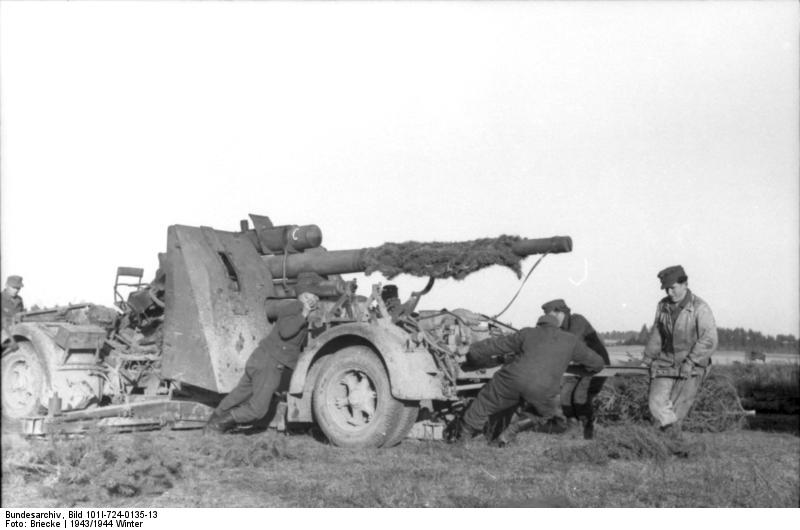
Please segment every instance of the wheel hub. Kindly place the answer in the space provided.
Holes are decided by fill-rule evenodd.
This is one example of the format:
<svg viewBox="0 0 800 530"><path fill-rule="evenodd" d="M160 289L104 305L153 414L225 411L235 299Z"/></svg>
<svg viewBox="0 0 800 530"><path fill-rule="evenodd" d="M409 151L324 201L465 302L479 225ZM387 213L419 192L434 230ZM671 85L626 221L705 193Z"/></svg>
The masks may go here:
<svg viewBox="0 0 800 530"><path fill-rule="evenodd" d="M366 425L373 419L377 403L377 394L374 384L364 372L353 370L345 373L338 383L343 394L335 400L335 407L347 424L359 427Z"/></svg>
<svg viewBox="0 0 800 530"><path fill-rule="evenodd" d="M23 360L19 360L10 367L7 375L4 379L5 395L9 402L8 404L13 408L24 408L31 404L36 398L32 390L35 385L36 377L35 368Z"/></svg>

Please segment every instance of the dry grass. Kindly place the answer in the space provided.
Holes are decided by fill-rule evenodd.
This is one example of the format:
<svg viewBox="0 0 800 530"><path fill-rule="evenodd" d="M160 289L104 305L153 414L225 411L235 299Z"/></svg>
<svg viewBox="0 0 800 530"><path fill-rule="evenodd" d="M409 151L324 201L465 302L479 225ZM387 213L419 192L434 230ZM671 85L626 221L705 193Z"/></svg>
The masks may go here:
<svg viewBox="0 0 800 530"><path fill-rule="evenodd" d="M40 482L42 495L55 498L67 505L72 505L92 501L102 503L108 502L115 498L137 498L157 496L173 486L176 481L181 479L183 462L179 456L161 452L156 440L151 437L132 436L115 436L99 433L70 440L54 438L27 443L20 440L3 445L3 475L19 472L24 482Z"/></svg>
<svg viewBox="0 0 800 530"><path fill-rule="evenodd" d="M3 506L104 506L261 507L428 507L551 506L798 506L799 439L794 436L743 431L714 434L688 434L691 441L705 449L686 460L663 454L651 432L642 427L598 426L596 441L586 443L575 431L562 435L522 432L517 443L504 449L490 447L481 441L468 448L409 440L392 449L343 450L318 442L310 436L285 436L272 431L255 435L204 436L198 432L160 432L53 441L3 440ZM134 485L135 489L108 487L113 483ZM71 457L54 457L53 450ZM91 477L88 468L99 472Z"/></svg>
<svg viewBox="0 0 800 530"><path fill-rule="evenodd" d="M480 441L467 448L440 443L407 440L395 448L351 451L334 448L306 435L285 436L273 431L249 435L206 436L197 431L107 435L99 432L82 438L31 440L4 433L2 448L3 507L136 506L173 507L482 507L505 506L644 507L798 507L800 500L800 440L797 436L741 430L736 423L721 427L697 415L698 432L686 434L693 449L688 459L674 457L648 422L645 378L615 378L606 383L595 440L586 442L576 430L560 435L521 433L516 444L500 450ZM720 394L730 399L732 387L747 388L752 393L776 388L795 393L799 382L778 367L716 367L694 412L716 414Z"/></svg>

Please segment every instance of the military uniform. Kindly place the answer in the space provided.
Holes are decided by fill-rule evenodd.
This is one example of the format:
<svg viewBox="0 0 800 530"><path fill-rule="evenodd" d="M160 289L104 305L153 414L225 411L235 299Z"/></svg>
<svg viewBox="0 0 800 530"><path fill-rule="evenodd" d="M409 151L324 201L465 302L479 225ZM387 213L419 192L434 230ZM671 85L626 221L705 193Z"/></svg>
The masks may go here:
<svg viewBox="0 0 800 530"><path fill-rule="evenodd" d="M584 438L593 438L594 415L593 399L601 390L605 382L605 378L589 377L568 377L563 380L560 399L562 408L567 416L581 418L584 423ZM610 357L601 339L586 318L579 314L572 314L570 309L562 299L557 299L546 303L541 307L545 313L555 310L566 314L560 328L579 337L586 345L601 357L606 365L610 364Z"/></svg>
<svg viewBox="0 0 800 530"><path fill-rule="evenodd" d="M0 296L2 297L2 327L8 330L13 323L16 314L25 311L24 304L22 297L18 295L18 290L22 288L22 278L18 276L9 276L6 283L6 287ZM17 291L15 292L10 287Z"/></svg>
<svg viewBox="0 0 800 530"><path fill-rule="evenodd" d="M299 300L278 309L278 318L268 336L261 341L246 362L245 372L237 385L220 403L214 414L229 413L237 423L252 423L264 417L268 412L273 395L295 367L303 345L308 333L308 322L306 317L302 315L303 305Z"/></svg>
<svg viewBox="0 0 800 530"><path fill-rule="evenodd" d="M484 387L464 414L463 423L474 431L480 430L491 415L515 406L523 399L534 408L539 416L549 418L555 414L562 376L571 361L583 365L590 371L597 372L603 368L603 359L592 351L575 336L558 329L556 319L550 315L539 318L536 328L525 328L514 334L484 340L471 345L468 356L484 357L509 353L518 354L514 360L500 368Z"/></svg>
<svg viewBox="0 0 800 530"><path fill-rule="evenodd" d="M677 424L687 416L711 365L711 357L718 344L716 324L709 305L688 289L683 298L675 304L668 296L658 302L654 324L644 354L651 364L651 381L649 395L649 406L651 414L661 427ZM672 286L678 278L687 279L681 266L672 266L659 273L663 289Z"/></svg>

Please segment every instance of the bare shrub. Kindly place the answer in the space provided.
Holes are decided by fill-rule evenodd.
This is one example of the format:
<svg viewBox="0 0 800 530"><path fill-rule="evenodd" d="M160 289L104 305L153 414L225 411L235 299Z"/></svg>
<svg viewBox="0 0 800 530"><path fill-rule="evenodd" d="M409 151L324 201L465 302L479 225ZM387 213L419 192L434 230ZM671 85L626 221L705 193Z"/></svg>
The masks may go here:
<svg viewBox="0 0 800 530"><path fill-rule="evenodd" d="M703 384L693 408L683 423L684 430L696 432L719 432L739 429L743 425L745 414L731 376L727 372L716 373L713 369L711 374ZM648 406L649 378L638 377L620 377L609 379L595 400L595 413L600 424L648 424L652 422Z"/></svg>

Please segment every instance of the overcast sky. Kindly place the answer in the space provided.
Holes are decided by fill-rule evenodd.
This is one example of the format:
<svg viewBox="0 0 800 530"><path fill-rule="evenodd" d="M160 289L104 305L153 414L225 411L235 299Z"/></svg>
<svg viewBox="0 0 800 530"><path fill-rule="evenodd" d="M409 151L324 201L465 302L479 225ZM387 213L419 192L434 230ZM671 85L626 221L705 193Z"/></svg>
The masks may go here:
<svg viewBox="0 0 800 530"><path fill-rule="evenodd" d="M116 266L141 266L152 277L170 224L206 225L233 231L249 213L269 215L276 224L319 224L328 249L362 248L390 241L452 241L511 234L529 237L572 236L574 252L546 257L503 318L519 326L534 322L544 301L561 296L601 331L637 329L651 323L661 291L655 274L667 265L682 264L689 274L691 289L711 304L719 326L798 335L798 200L798 2L627 2L262 3L238 2L0 3L0 170L2 198L2 275L23 274L27 306L87 301L110 305ZM459 281L439 281L421 307L466 307L490 314L500 312L520 284L512 272L496 267ZM403 296L425 284L424 278L398 277ZM376 274L359 280L361 293L383 278Z"/></svg>

